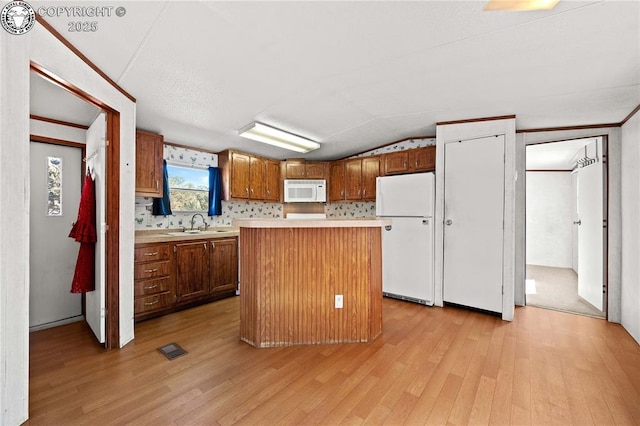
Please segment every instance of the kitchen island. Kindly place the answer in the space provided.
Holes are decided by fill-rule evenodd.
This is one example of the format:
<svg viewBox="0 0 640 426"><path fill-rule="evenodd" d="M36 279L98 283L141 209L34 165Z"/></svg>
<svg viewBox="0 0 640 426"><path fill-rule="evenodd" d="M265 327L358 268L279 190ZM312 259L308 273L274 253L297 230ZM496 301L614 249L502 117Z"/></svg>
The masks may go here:
<svg viewBox="0 0 640 426"><path fill-rule="evenodd" d="M256 347L271 347L293 345L356 342L372 342L382 331L382 290L381 227L391 224L389 220L368 219L337 220L327 219L312 220L304 219L235 219L233 225L240 228L240 339Z"/></svg>

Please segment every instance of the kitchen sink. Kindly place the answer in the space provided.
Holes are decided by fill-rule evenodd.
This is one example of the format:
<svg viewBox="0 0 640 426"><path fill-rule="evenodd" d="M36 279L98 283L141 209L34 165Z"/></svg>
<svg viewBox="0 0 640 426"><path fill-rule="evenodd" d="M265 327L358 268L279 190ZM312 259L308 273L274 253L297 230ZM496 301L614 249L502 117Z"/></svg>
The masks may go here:
<svg viewBox="0 0 640 426"><path fill-rule="evenodd" d="M218 230L196 231L186 230L188 231L169 232L165 235L175 236L179 236L200 235L207 235L219 233L231 232L233 231L225 230Z"/></svg>

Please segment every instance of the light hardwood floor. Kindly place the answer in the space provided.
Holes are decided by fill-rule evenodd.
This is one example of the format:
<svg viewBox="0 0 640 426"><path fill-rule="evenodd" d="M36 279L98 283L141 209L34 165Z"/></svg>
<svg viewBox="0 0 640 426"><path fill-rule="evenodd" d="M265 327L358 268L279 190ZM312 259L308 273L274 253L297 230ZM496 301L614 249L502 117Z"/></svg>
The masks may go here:
<svg viewBox="0 0 640 426"><path fill-rule="evenodd" d="M238 298L231 298L135 325L136 339L121 350L106 351L97 346L83 322L31 333L30 425L117 424L161 425L298 424L536 424L640 424L640 347L621 326L598 319L529 307L517 308L512 324L486 314L454 308L432 308L384 298L384 334L372 343L345 344L257 349L239 341ZM173 341L187 349L188 355L169 361L155 349Z"/></svg>

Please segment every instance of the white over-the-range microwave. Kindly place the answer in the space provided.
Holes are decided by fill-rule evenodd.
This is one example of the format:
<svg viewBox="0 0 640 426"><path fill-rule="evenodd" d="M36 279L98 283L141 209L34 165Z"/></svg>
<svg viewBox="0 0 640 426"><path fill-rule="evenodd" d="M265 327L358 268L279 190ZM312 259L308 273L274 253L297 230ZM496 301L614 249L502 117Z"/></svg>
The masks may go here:
<svg viewBox="0 0 640 426"><path fill-rule="evenodd" d="M326 202L326 180L296 180L286 179L284 182L284 202L288 203L299 202Z"/></svg>

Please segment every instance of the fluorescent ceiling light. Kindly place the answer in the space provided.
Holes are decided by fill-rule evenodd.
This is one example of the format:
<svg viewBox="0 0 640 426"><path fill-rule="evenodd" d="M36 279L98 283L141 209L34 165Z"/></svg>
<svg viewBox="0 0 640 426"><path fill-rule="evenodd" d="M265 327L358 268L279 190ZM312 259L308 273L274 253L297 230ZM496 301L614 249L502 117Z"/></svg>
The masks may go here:
<svg viewBox="0 0 640 426"><path fill-rule="evenodd" d="M560 0L488 0L483 10L488 11L525 11L538 10L553 9Z"/></svg>
<svg viewBox="0 0 640 426"><path fill-rule="evenodd" d="M319 143L285 131L257 122L253 122L238 131L239 136L280 147L285 149L292 150L297 152L304 153L314 150L320 147Z"/></svg>

